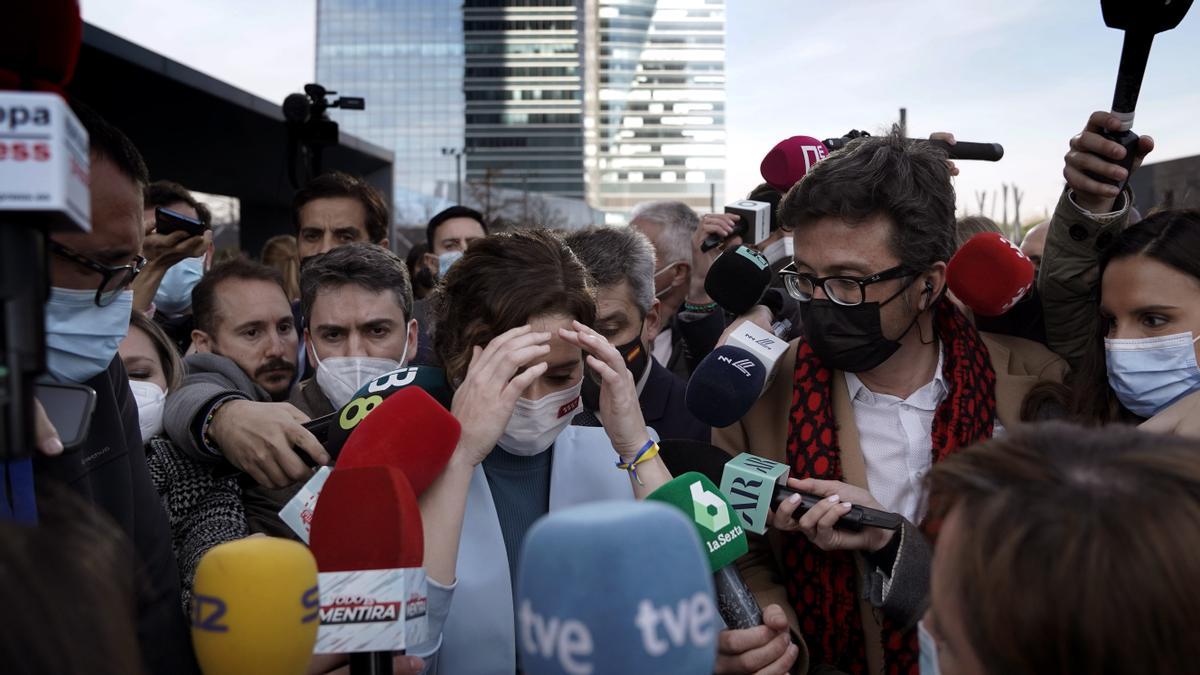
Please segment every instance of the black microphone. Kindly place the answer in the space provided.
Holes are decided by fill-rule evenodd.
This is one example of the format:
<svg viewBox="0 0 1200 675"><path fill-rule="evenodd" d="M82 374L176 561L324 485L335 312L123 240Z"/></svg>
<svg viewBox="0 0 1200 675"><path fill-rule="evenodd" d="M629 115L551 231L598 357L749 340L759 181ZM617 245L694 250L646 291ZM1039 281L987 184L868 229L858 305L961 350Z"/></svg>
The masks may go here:
<svg viewBox="0 0 1200 675"><path fill-rule="evenodd" d="M945 151L949 159L962 160L999 161L1004 156L1004 147L998 143L958 141L953 145L943 140L929 139L904 139L916 143L924 143L933 145ZM858 138L869 136L866 132L852 131L844 137L825 139L823 142L831 152L845 147L849 142Z"/></svg>
<svg viewBox="0 0 1200 675"><path fill-rule="evenodd" d="M759 252L745 245L741 245L735 248L724 251L713 263L705 278L704 287L707 294L725 310L735 315L743 315L759 302L771 282L772 276L769 261Z"/></svg>

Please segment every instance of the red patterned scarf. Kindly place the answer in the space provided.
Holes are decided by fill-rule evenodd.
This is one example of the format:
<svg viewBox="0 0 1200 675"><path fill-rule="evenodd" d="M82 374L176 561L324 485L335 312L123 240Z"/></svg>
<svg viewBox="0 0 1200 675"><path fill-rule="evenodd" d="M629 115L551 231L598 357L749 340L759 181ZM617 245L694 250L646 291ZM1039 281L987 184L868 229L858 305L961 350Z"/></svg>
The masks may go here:
<svg viewBox="0 0 1200 675"><path fill-rule="evenodd" d="M858 571L851 552L824 552L813 545L800 533L793 533L783 538L786 590L795 609L814 664L826 663L856 675L868 670L858 591ZM987 350L974 326L948 300L941 300L935 312L935 330L943 348L943 374L950 390L936 411L932 431L932 458L935 463L952 453L992 434L995 415L995 376ZM823 366L809 345L801 339L797 351L787 453L792 476L844 481L831 388L834 371ZM919 673L916 629L905 630L885 618L882 625L885 671L888 675L915 675Z"/></svg>

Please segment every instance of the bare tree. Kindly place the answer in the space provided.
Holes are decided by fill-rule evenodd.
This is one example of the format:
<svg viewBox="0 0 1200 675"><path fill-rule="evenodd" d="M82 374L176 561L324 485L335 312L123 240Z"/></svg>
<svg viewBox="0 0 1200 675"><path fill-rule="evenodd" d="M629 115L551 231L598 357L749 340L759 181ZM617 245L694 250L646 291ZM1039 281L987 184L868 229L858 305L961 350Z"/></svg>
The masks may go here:
<svg viewBox="0 0 1200 675"><path fill-rule="evenodd" d="M995 189L992 192L992 204L989 217L994 221L995 220L996 210L997 195Z"/></svg>
<svg viewBox="0 0 1200 675"><path fill-rule="evenodd" d="M1008 224L1008 199L1009 185L1006 183L1002 183L1003 201L1003 223L1001 229L1003 230Z"/></svg>
<svg viewBox="0 0 1200 675"><path fill-rule="evenodd" d="M1023 232L1021 228L1020 207L1024 194L1015 184L1012 186L1014 206L1014 232L1016 236L1014 240L1018 243L1023 239Z"/></svg>
<svg viewBox="0 0 1200 675"><path fill-rule="evenodd" d="M979 215L985 215L985 206L987 195L987 191L977 191L975 192L979 210Z"/></svg>

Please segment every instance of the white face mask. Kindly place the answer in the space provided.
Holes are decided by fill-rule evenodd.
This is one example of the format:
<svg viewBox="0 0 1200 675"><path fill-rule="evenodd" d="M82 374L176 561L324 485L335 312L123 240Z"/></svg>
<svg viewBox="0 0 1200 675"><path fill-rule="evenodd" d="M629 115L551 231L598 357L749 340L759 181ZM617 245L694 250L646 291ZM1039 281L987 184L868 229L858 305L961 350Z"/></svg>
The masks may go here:
<svg viewBox="0 0 1200 675"><path fill-rule="evenodd" d="M406 359L408 343L406 330L405 344L400 361L390 359L363 356L331 357L323 360L316 356L315 344L313 352L317 364L316 379L318 385L335 410L339 410L352 400L355 393L368 383L385 374L403 367Z"/></svg>
<svg viewBox="0 0 1200 675"><path fill-rule="evenodd" d="M655 280L661 275L667 272L682 262L683 261L676 261L665 266L661 269L655 272L653 276ZM656 299L661 299L666 294L672 291L676 286L671 285L655 294Z"/></svg>
<svg viewBox="0 0 1200 675"><path fill-rule="evenodd" d="M783 259L792 259L794 252L794 241L789 235L784 237L772 243L762 250L762 253L772 265Z"/></svg>
<svg viewBox="0 0 1200 675"><path fill-rule="evenodd" d="M580 394L583 382L582 378L573 387L547 395L537 400L518 399L515 409L498 444L511 454L522 456L534 456L550 448L559 434L565 429L580 410Z"/></svg>
<svg viewBox="0 0 1200 675"><path fill-rule="evenodd" d="M130 380L129 384L138 408L140 433L144 444L163 431L163 415L165 403L166 393L159 385L148 381Z"/></svg>

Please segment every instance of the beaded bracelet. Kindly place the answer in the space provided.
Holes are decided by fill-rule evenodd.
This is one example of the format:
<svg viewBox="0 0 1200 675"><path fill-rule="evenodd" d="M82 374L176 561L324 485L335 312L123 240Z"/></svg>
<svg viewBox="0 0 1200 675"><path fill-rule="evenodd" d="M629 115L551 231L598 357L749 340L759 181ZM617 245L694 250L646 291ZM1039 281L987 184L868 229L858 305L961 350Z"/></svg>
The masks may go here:
<svg viewBox="0 0 1200 675"><path fill-rule="evenodd" d="M685 301L683 307L685 312L710 313L718 308L718 303L714 302L703 304L694 304Z"/></svg>
<svg viewBox="0 0 1200 675"><path fill-rule="evenodd" d="M638 485L644 485L637 473L636 466L652 459L659 453L659 447L655 441L651 439L641 448L632 461L627 463L619 461L616 464L617 468L628 471L633 477L637 481Z"/></svg>

